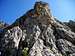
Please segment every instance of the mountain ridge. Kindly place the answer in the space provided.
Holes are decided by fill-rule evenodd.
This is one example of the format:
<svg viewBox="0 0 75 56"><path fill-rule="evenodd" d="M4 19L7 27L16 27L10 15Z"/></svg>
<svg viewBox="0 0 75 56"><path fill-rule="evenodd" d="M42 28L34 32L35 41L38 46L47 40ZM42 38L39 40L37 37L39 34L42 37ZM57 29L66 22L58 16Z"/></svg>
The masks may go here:
<svg viewBox="0 0 75 56"><path fill-rule="evenodd" d="M63 23L55 19L51 14L48 3L40 1L38 2L36 2L33 9L29 10L28 12L18 19L11 25L3 29L2 35L0 35L1 36L0 41L0 53L1 53L0 55L3 56L74 56L75 54L75 33L71 31L71 29Z"/></svg>

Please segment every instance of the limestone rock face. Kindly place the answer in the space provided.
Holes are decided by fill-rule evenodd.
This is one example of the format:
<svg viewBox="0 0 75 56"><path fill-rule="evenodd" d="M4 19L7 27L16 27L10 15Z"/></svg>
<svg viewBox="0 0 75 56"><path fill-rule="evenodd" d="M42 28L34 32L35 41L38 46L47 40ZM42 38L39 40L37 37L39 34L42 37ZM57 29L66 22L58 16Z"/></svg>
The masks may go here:
<svg viewBox="0 0 75 56"><path fill-rule="evenodd" d="M11 25L6 28L3 29L0 40L0 56L75 56L75 33L70 30L70 28L69 28L64 24L63 23L56 20L55 19L51 14L47 3L43 2L39 1L41 2L36 2L34 8L29 11L24 15L18 19Z"/></svg>

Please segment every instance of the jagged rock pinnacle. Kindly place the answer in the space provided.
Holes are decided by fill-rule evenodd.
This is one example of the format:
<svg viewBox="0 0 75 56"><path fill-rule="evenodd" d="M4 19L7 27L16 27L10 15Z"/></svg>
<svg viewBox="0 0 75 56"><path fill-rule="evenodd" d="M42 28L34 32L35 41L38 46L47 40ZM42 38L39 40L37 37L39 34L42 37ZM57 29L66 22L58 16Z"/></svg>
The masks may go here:
<svg viewBox="0 0 75 56"><path fill-rule="evenodd" d="M49 14L50 11L49 10L48 3L40 1L38 2L36 2L34 6L34 8L29 11L29 15L32 16L36 17L37 16L43 15L43 16L47 15L51 16L49 15L50 13ZM30 13L31 11L31 15Z"/></svg>
<svg viewBox="0 0 75 56"><path fill-rule="evenodd" d="M75 56L75 33L71 31L69 27L68 27L63 23L59 21L53 17L51 15L50 10L48 5L49 4L41 1L37 2L36 2L33 9L30 10L25 14L16 20L13 24L8 27L3 29L2 34L0 36L0 56Z"/></svg>

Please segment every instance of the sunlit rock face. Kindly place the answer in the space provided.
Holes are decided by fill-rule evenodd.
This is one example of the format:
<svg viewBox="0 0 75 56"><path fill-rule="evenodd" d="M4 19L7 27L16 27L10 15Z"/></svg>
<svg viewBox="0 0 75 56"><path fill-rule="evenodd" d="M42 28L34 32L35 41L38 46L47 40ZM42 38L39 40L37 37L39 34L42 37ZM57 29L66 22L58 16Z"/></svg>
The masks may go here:
<svg viewBox="0 0 75 56"><path fill-rule="evenodd" d="M75 33L70 30L71 29L66 26L66 25L59 21L54 18L51 14L47 3L43 2L39 1L41 2L36 2L33 9L29 10L28 12L18 19L11 25L6 28L3 29L2 33L0 40L0 56L75 56Z"/></svg>

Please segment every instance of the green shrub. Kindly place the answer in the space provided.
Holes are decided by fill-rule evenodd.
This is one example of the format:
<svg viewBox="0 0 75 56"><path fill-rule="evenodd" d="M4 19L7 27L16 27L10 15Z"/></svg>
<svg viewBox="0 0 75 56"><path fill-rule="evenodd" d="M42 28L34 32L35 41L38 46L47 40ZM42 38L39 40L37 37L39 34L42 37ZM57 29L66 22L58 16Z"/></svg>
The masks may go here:
<svg viewBox="0 0 75 56"><path fill-rule="evenodd" d="M24 48L22 51L22 56L28 56L28 48Z"/></svg>

